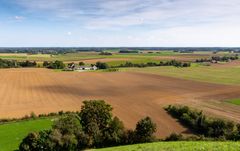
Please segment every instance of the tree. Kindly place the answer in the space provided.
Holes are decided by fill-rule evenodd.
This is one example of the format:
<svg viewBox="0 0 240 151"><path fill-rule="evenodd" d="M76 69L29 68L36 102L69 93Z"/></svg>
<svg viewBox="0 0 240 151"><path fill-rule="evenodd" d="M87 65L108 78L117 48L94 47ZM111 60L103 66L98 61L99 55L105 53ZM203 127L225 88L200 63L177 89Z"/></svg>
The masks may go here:
<svg viewBox="0 0 240 151"><path fill-rule="evenodd" d="M60 118L59 120L54 123L52 127L54 128L52 129L57 129L59 130L61 134L65 135L66 134L73 134L77 133L77 132L82 130L82 126L81 125L79 116L76 114L69 114L68 116Z"/></svg>
<svg viewBox="0 0 240 151"><path fill-rule="evenodd" d="M123 141L124 129L124 127L123 122L118 119L120 118L114 117L113 119L106 130L104 132L104 142L103 140L104 146L114 146L119 145L124 142Z"/></svg>
<svg viewBox="0 0 240 151"><path fill-rule="evenodd" d="M97 68L100 69L105 69L109 68L108 64L100 62L97 62L96 65Z"/></svg>
<svg viewBox="0 0 240 151"><path fill-rule="evenodd" d="M52 151L62 151L66 150L69 151L73 151L77 150L77 144L78 142L75 136L76 135L70 134L65 134L65 135L61 133L59 129L53 129L53 130L49 135L49 143L50 141L49 145Z"/></svg>
<svg viewBox="0 0 240 151"><path fill-rule="evenodd" d="M49 62L48 61L44 61L43 63L43 67L48 67L49 66Z"/></svg>
<svg viewBox="0 0 240 151"><path fill-rule="evenodd" d="M56 60L55 62L50 62L48 66L47 67L47 68L54 69L63 69L65 66L65 64L61 61Z"/></svg>
<svg viewBox="0 0 240 151"><path fill-rule="evenodd" d="M156 131L156 124L154 123L153 122L150 117L145 117L147 118L142 119L137 123L135 131L136 139L137 139L136 141L140 143L149 142L153 141L154 140L154 136L153 135Z"/></svg>
<svg viewBox="0 0 240 151"><path fill-rule="evenodd" d="M87 129L88 125L93 122L96 123L100 130L106 128L111 121L112 117L112 115L111 110L112 112L112 107L108 104L107 104L102 100L91 100L89 101L84 101L82 106L81 111L79 115L81 119L81 123L84 129Z"/></svg>
<svg viewBox="0 0 240 151"><path fill-rule="evenodd" d="M83 62L79 62L79 66L84 66L86 64Z"/></svg>
<svg viewBox="0 0 240 151"><path fill-rule="evenodd" d="M103 144L103 137L105 130L107 130L112 120L112 115L111 110L112 112L112 107L108 104L101 100L91 100L89 101L84 101L83 104L81 111L79 115L81 119L81 123L83 127L84 132L90 137L90 143L91 145L97 147L101 147Z"/></svg>

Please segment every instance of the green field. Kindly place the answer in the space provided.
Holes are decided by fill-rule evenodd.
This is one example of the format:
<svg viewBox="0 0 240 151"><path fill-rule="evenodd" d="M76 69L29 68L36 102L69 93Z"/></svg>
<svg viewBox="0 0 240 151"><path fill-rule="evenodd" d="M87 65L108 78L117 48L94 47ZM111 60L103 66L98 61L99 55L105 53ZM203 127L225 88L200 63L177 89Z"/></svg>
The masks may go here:
<svg viewBox="0 0 240 151"><path fill-rule="evenodd" d="M53 122L53 118L43 118L41 119L33 120L17 122L12 122L5 124L0 125L0 151L12 151L18 149L18 147L23 138L30 132L38 131L41 130L50 129Z"/></svg>
<svg viewBox="0 0 240 151"><path fill-rule="evenodd" d="M134 145L124 146L109 148L100 149L92 150L93 151L240 151L240 142L189 142L183 142L179 141L181 142L163 142L144 144L140 144Z"/></svg>
<svg viewBox="0 0 240 151"><path fill-rule="evenodd" d="M101 55L99 55L99 52L86 52L70 53L53 55L47 54L36 54L16 53L0 53L0 58L4 59L19 60L25 60L44 61L52 61L56 60L65 61L76 61L88 59L92 59L109 58L119 58L139 59L151 59L152 57L161 56L169 56L176 55L180 54L172 51L160 51L162 52L154 53L128 53L124 54L116 53L116 52L109 56Z"/></svg>
<svg viewBox="0 0 240 151"><path fill-rule="evenodd" d="M193 80L221 84L240 85L240 67L222 67L206 66L198 65L194 64L193 66L186 68L179 68L170 66L158 67L138 68L124 68L119 71L134 72L140 72L145 73L156 74L166 76L175 77L180 78Z"/></svg>
<svg viewBox="0 0 240 151"><path fill-rule="evenodd" d="M230 104L240 105L240 98L238 98L236 99L229 100L226 102L232 103Z"/></svg>

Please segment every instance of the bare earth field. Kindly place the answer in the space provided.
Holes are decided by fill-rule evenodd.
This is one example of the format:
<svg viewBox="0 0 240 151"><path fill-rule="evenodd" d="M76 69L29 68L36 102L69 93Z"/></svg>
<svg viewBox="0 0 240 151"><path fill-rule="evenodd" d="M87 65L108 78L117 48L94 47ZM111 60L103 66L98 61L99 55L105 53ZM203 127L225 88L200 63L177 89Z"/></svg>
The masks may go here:
<svg viewBox="0 0 240 151"><path fill-rule="evenodd" d="M190 105L202 108L207 112L211 113L238 121L240 118L240 112L239 107L228 105L217 105L221 104L221 100L240 96L240 87L214 84L179 79L150 74L121 72L108 73L94 72L79 73L75 72L55 72L51 70L34 68L36 69L4 69L0 70L0 118L15 117L21 117L33 111L38 114L42 113L55 112L62 110L68 111L71 110L80 110L83 100L96 99L102 99L111 104L114 108L114 114L124 121L126 127L133 128L138 120L146 116L151 116L158 126L158 136L163 137L168 135L172 132L183 132L187 133L187 130L178 123L165 112L162 107L167 105L176 103Z"/></svg>

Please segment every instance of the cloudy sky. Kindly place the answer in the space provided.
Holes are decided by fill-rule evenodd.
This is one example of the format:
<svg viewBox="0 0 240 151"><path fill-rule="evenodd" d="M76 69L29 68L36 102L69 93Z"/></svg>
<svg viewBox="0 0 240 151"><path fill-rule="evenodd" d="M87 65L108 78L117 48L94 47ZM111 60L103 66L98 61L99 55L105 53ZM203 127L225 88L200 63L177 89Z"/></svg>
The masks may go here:
<svg viewBox="0 0 240 151"><path fill-rule="evenodd" d="M240 0L0 0L0 47L9 46L37 46L41 47L46 46L87 46L91 47L106 46L167 46L171 47L180 46L240 46Z"/></svg>

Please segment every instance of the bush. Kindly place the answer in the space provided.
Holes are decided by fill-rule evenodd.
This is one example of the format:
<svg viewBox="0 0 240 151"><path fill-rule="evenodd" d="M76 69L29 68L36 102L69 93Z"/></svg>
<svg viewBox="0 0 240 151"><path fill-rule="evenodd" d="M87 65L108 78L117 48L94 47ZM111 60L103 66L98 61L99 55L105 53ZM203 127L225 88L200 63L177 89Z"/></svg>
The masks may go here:
<svg viewBox="0 0 240 151"><path fill-rule="evenodd" d="M184 140L183 135L181 134L172 133L172 134L169 135L171 136L166 137L165 141L180 141Z"/></svg>
<svg viewBox="0 0 240 151"><path fill-rule="evenodd" d="M108 72L118 72L120 70L116 68L110 68L103 71Z"/></svg>
<svg viewBox="0 0 240 151"><path fill-rule="evenodd" d="M50 150L50 147L51 145L48 140L49 140L49 134L52 132L50 131L42 131L38 133L38 132L29 133L22 141L19 147L19 151L45 151Z"/></svg>

